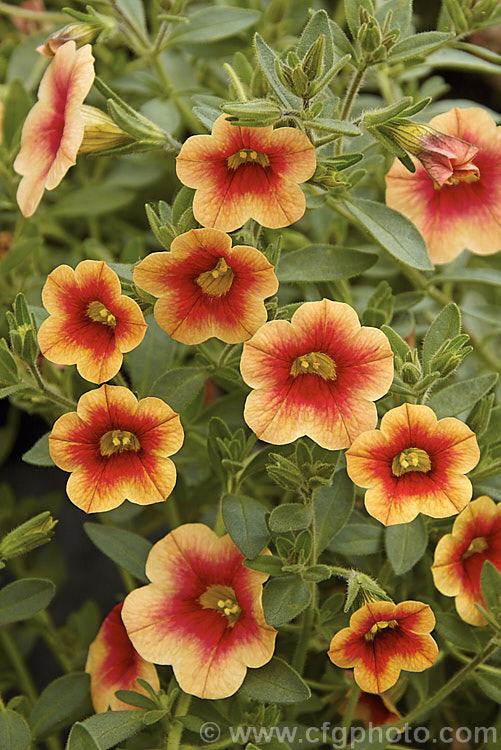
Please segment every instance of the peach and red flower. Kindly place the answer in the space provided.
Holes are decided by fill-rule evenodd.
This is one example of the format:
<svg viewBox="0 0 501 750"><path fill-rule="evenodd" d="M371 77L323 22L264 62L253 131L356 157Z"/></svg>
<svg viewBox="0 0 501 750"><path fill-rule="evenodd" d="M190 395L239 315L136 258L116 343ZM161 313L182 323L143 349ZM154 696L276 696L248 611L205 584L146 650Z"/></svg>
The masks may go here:
<svg viewBox="0 0 501 750"><path fill-rule="evenodd" d="M353 713L353 719L359 719L363 721L365 725L371 726L395 725L402 717L395 705L394 693L398 690L398 685L380 694L377 694L360 691ZM350 689L346 696L338 707L338 711L342 716L345 713L352 690ZM351 681L351 677L347 678Z"/></svg>
<svg viewBox="0 0 501 750"><path fill-rule="evenodd" d="M181 448L184 434L178 415L161 398L149 397L138 401L130 390L121 386L104 385L84 394L78 402L77 411L64 414L56 421L49 436L50 455L58 467L71 473L66 488L69 499L87 513L111 510L127 499L142 506L165 500L175 485L176 469L169 457Z"/></svg>
<svg viewBox="0 0 501 750"><path fill-rule="evenodd" d="M94 81L94 61L90 44L77 49L74 41L68 41L57 50L40 83L37 102L29 112L23 127L20 151L14 163L14 170L22 176L17 193L17 200L23 216L31 216L36 210L45 189L52 190L59 184L70 167L74 165L84 134L84 119L80 108Z"/></svg>
<svg viewBox="0 0 501 750"><path fill-rule="evenodd" d="M177 176L183 184L196 190L193 205L194 218L203 225L230 232L240 227L251 217L265 227L278 228L288 226L301 218L305 210L305 197L299 185L312 177L316 167L315 149L307 136L298 129L287 127L274 129L270 126L256 128L233 126L225 115L221 115L214 124L212 134L191 136L184 144L176 160Z"/></svg>
<svg viewBox="0 0 501 750"><path fill-rule="evenodd" d="M134 706L124 703L114 693L119 690L131 690L148 695L147 691L137 682L137 678L145 679L157 692L160 688L157 671L154 665L144 660L134 648L129 638L121 617L123 602L115 606L104 620L96 637L89 647L85 670L91 677L90 689L92 704L97 714L109 710L134 710Z"/></svg>
<svg viewBox="0 0 501 750"><path fill-rule="evenodd" d="M456 610L462 619L471 625L483 625L487 622L480 611L475 607L475 603L486 607L480 584L482 568L486 560L491 562L501 572L501 504L496 504L488 496L481 496L468 505L455 520L451 533L441 538L436 547L432 571L435 585L442 594L455 597Z"/></svg>
<svg viewBox="0 0 501 750"><path fill-rule="evenodd" d="M349 305L325 299L321 301L304 303L295 312L290 323L282 320L268 322L245 344L241 362L242 378L253 390L247 398L244 414L245 421L260 439L275 444L284 444L306 435L325 448L333 450L347 447L360 433L377 426L377 411L374 401L387 393L393 378L393 355L386 336L375 328L361 326L356 312Z"/></svg>
<svg viewBox="0 0 501 750"><path fill-rule="evenodd" d="M174 339L186 344L198 344L213 336L227 343L238 343L250 338L266 321L267 315L264 299L274 294L278 288L278 282L273 267L261 252L250 246L232 246L230 236L219 230L203 228L191 230L175 238L172 243L170 252L158 252L150 254L134 270L134 282L141 288L159 298L154 309L155 317L160 326Z"/></svg>
<svg viewBox="0 0 501 750"><path fill-rule="evenodd" d="M146 574L152 583L131 592L125 600L122 616L129 636L136 650L149 662L171 665L179 685L186 692L205 699L225 698L235 693L243 682L248 667L256 668L265 665L274 653L276 630L265 623L262 605L262 585L269 575L243 566L244 557L227 534L220 538L207 526L196 523L179 526L154 545L147 559Z"/></svg>
<svg viewBox="0 0 501 750"><path fill-rule="evenodd" d="M345 668L354 667L354 679L361 689L368 693L382 693L397 683L401 670L420 672L432 666L438 654L438 649L436 643L430 634L435 624L435 618L429 605L416 601L406 601L396 604L386 601L370 601L353 613L350 619L350 625L339 632L332 639L328 653L330 660L337 666Z"/></svg>
<svg viewBox="0 0 501 750"><path fill-rule="evenodd" d="M431 119L430 126L441 133L429 136L420 154L415 173L410 173L397 159L386 176L386 203L406 216L416 225L427 243L431 261L440 264L451 261L465 249L480 255L489 255L501 250L501 130L485 110L475 107L466 109L455 109Z"/></svg>
<svg viewBox="0 0 501 750"><path fill-rule="evenodd" d="M120 369L123 359L122 353L131 351L140 344L145 334L147 326L139 306L131 299L121 294L120 280L116 273L102 261L85 260L79 263L75 270L66 265L59 266L49 274L42 291L42 301L50 315L41 325L37 336L42 355L55 364L64 365L76 364L78 371L83 378L99 384L114 377Z"/></svg>
<svg viewBox="0 0 501 750"><path fill-rule="evenodd" d="M353 482L361 487L368 488L364 499L367 512L386 526L410 522L420 513L436 518L443 518L460 512L471 499L472 486L465 473L473 469L479 459L479 450L475 435L466 424L454 418L437 419L431 408L423 405L414 405L406 403L387 412L382 419L380 429L366 432L357 438L346 453L347 471Z"/></svg>

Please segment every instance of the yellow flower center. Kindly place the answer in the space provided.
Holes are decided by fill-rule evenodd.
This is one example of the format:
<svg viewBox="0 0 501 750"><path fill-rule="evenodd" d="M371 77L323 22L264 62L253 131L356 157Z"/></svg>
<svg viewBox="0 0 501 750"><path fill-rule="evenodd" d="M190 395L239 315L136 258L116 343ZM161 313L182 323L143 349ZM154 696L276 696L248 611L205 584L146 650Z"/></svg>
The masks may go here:
<svg viewBox="0 0 501 750"><path fill-rule="evenodd" d="M233 280L233 271L227 264L224 258L220 257L216 265L212 270L201 273L196 279L196 283L199 285L203 292L213 297L219 297L225 295L231 287Z"/></svg>
<svg viewBox="0 0 501 750"><path fill-rule="evenodd" d="M137 437L131 432L123 430L113 430L105 433L100 440L100 452L102 456L109 456L116 453L120 453L126 451L132 451L137 452L140 448L140 443Z"/></svg>
<svg viewBox="0 0 501 750"><path fill-rule="evenodd" d="M270 165L269 157L265 154L263 154L251 149L241 149L227 158L227 164L230 169L235 169L235 170L243 164L248 163L257 164L262 167L266 167Z"/></svg>
<svg viewBox="0 0 501 750"><path fill-rule="evenodd" d="M364 635L365 639L369 641L373 641L376 636L379 632L384 630L388 628L395 629L398 625L397 620L393 619L388 621L383 620L375 622L373 625Z"/></svg>
<svg viewBox="0 0 501 750"><path fill-rule="evenodd" d="M394 457L392 464L392 473L397 477L409 472L417 471L422 472L428 472L431 468L431 462L428 454L425 450L417 448L407 448Z"/></svg>
<svg viewBox="0 0 501 750"><path fill-rule="evenodd" d="M212 609L217 611L226 618L230 627L233 627L237 621L241 613L241 609L237 601L235 593L231 587L220 585L211 585L206 590L198 599L203 609Z"/></svg>
<svg viewBox="0 0 501 750"><path fill-rule="evenodd" d="M462 560L466 559L476 554L484 551L488 548L488 544L487 540L483 537L475 537L471 542L469 546L465 552L461 556Z"/></svg>
<svg viewBox="0 0 501 750"><path fill-rule="evenodd" d="M480 170L474 165L470 163L469 169L461 170L455 170L453 174L444 184L449 186L453 186L462 183L472 183L478 181L480 178Z"/></svg>
<svg viewBox="0 0 501 750"><path fill-rule="evenodd" d="M313 374L318 376L325 380L336 380L336 367L334 362L330 356L321 352L311 352L296 358L293 363L289 373L295 377L305 374Z"/></svg>
<svg viewBox="0 0 501 750"><path fill-rule="evenodd" d="M94 321L113 328L116 328L116 317L99 301L92 301L87 308L87 314L89 318Z"/></svg>

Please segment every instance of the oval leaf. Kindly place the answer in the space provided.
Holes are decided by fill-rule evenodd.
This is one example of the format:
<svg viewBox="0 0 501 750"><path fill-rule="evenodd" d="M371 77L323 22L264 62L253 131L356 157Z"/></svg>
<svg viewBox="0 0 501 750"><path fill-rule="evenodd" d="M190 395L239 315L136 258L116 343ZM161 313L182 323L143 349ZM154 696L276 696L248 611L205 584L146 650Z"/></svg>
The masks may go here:
<svg viewBox="0 0 501 750"><path fill-rule="evenodd" d="M233 541L241 552L248 558L255 558L269 542L269 535L265 519L267 509L253 498L241 495L225 495L222 500L222 513L225 526Z"/></svg>
<svg viewBox="0 0 501 750"><path fill-rule="evenodd" d="M31 711L30 722L34 736L37 740L41 740L63 727L73 722L86 713L86 704L89 695L90 675L86 673L69 674L58 678L48 685L41 694L39 699Z"/></svg>
<svg viewBox="0 0 501 750"><path fill-rule="evenodd" d="M49 442L48 438L50 433L47 432L26 452L22 455L22 460L30 464L41 466L55 466L54 462L49 452Z"/></svg>
<svg viewBox="0 0 501 750"><path fill-rule="evenodd" d="M385 545L386 551L394 572L398 575L402 575L410 570L422 557L427 547L428 537L425 525L422 516L418 516L412 522L394 525L387 527L385 531Z"/></svg>
<svg viewBox="0 0 501 750"><path fill-rule="evenodd" d="M184 410L196 397L204 386L207 375L204 369L193 367L180 367L169 371L157 379L152 388L151 395L158 397L164 400L177 412Z"/></svg>
<svg viewBox="0 0 501 750"><path fill-rule="evenodd" d="M31 578L25 578L11 583L0 590L0 626L28 619L46 607L50 602L55 594L56 588L53 582L45 579Z"/></svg>
<svg viewBox="0 0 501 750"><path fill-rule="evenodd" d="M296 703L308 700L311 694L310 689L295 670L280 658L274 656L269 663L258 669L249 669L239 692L246 696L260 701L272 703Z"/></svg>
<svg viewBox="0 0 501 750"><path fill-rule="evenodd" d="M375 265L378 259L377 255L363 252L350 248L318 244L309 246L282 256L277 267L277 275L280 282L315 282L328 281L351 278L360 274Z"/></svg>
<svg viewBox="0 0 501 750"><path fill-rule="evenodd" d="M325 549L332 539L346 524L351 514L354 502L354 486L345 471L335 473L333 485L317 488L313 495L313 511L314 529L316 548L318 553Z"/></svg>
<svg viewBox="0 0 501 750"><path fill-rule="evenodd" d="M87 522L84 526L85 531L93 543L106 555L118 565L124 568L138 579L145 583L149 582L145 574L145 563L152 546L150 542L142 537L125 529L99 524Z"/></svg>
<svg viewBox="0 0 501 750"><path fill-rule="evenodd" d="M292 575L273 579L268 582L263 591L263 607L266 621L269 625L276 626L282 625L289 622L304 610L309 604L311 600L311 586L296 576Z"/></svg>
<svg viewBox="0 0 501 750"><path fill-rule="evenodd" d="M355 523L344 526L341 530L330 543L327 547L332 551L346 556L357 555L363 556L376 553L380 550L382 538L382 527L369 524Z"/></svg>
<svg viewBox="0 0 501 750"><path fill-rule="evenodd" d="M269 519L269 524L271 529L276 532L285 532L307 528L310 524L312 519L312 512L310 507L297 503L286 503L275 508L272 512Z"/></svg>
<svg viewBox="0 0 501 750"><path fill-rule="evenodd" d="M433 409L438 419L449 416L456 416L471 409L479 400L491 390L498 380L498 373L491 373L453 384L435 393L426 404Z"/></svg>
<svg viewBox="0 0 501 750"><path fill-rule="evenodd" d="M28 750L31 739L29 728L24 718L18 713L12 710L8 709L0 711L0 747L3 750Z"/></svg>

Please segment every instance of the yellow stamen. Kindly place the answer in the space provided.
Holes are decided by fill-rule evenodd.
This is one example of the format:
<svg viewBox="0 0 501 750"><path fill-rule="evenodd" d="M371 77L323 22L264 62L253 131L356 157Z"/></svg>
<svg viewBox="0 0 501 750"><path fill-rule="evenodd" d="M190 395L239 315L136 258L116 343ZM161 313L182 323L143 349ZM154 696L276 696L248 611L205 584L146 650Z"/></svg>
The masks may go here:
<svg viewBox="0 0 501 750"><path fill-rule="evenodd" d="M126 451L132 451L137 452L140 448L140 443L137 437L131 432L120 430L113 430L105 433L100 440L100 452L102 456L109 456L116 453L120 453Z"/></svg>
<svg viewBox="0 0 501 750"><path fill-rule="evenodd" d="M216 584L209 586L203 594L199 598L199 602L204 609L212 609L217 611L227 619L229 627L233 627L241 614L241 609L237 602L235 593L231 587Z"/></svg>
<svg viewBox="0 0 501 750"><path fill-rule="evenodd" d="M398 625L398 621L394 619L389 621L377 621L369 630L364 636L366 640L371 641L375 638L378 633L379 632L388 628L395 629Z"/></svg>
<svg viewBox="0 0 501 750"><path fill-rule="evenodd" d="M480 553L486 550L489 546L487 540L483 537L475 537L471 542L469 546L465 552L461 555L461 559L463 560L468 558L475 554Z"/></svg>
<svg viewBox="0 0 501 750"><path fill-rule="evenodd" d="M219 297L225 295L231 287L233 280L233 271L227 264L224 258L219 258L215 267L211 270L202 273L196 278L196 282L203 292L213 297Z"/></svg>
<svg viewBox="0 0 501 750"><path fill-rule="evenodd" d="M96 300L90 303L87 308L87 314L89 318L94 321L113 328L116 328L116 318L102 303Z"/></svg>
<svg viewBox="0 0 501 750"><path fill-rule="evenodd" d="M447 185L456 185L462 183L470 183L477 182L480 178L480 173L478 169L472 165L472 169L477 171L465 171L463 172L459 170L452 175L444 184Z"/></svg>
<svg viewBox="0 0 501 750"><path fill-rule="evenodd" d="M332 380L336 379L336 367L334 362L330 356L321 352L311 352L296 358L291 367L290 374L295 377L307 373L317 375L325 380Z"/></svg>
<svg viewBox="0 0 501 750"><path fill-rule="evenodd" d="M392 464L392 472L394 476L399 476L412 471L417 471L425 473L431 470L431 462L428 454L425 450L417 448L406 448L401 453L394 457Z"/></svg>
<svg viewBox="0 0 501 750"><path fill-rule="evenodd" d="M227 157L227 164L230 169L236 169L243 164L248 163L258 164L263 167L267 167L270 163L269 158L266 154L263 154L251 149L242 149L237 152Z"/></svg>

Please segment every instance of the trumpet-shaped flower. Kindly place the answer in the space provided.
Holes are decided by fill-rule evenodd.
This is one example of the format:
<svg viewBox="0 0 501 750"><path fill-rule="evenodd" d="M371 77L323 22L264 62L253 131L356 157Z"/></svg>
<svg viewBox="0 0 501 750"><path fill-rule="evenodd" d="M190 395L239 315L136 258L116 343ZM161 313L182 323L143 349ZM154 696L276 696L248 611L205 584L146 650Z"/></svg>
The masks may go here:
<svg viewBox="0 0 501 750"><path fill-rule="evenodd" d="M49 437L49 448L52 459L58 467L71 473L67 485L67 493L70 500L87 513L111 510L127 499L135 504L146 505L165 500L175 485L176 469L169 457L180 449L184 436L178 415L161 399L150 397L138 401L127 387L104 385L84 394L78 402L77 411L64 414L55 423Z"/></svg>
<svg viewBox="0 0 501 750"><path fill-rule="evenodd" d="M153 546L146 564L146 575L152 583L131 592L125 600L122 616L129 636L135 648L146 660L159 664L170 664L181 688L186 692L202 698L217 699L229 696L236 692L243 681L248 667L260 667L270 660L274 651L276 631L265 623L261 601L263 584L269 576L243 566L244 557L227 534L220 538L204 524L185 524L175 529Z"/></svg>
<svg viewBox="0 0 501 750"><path fill-rule="evenodd" d="M305 197L298 184L306 181L313 176L316 166L315 150L307 136L298 129L287 127L275 129L271 126L256 128L233 126L223 114L215 121L211 135L198 135L190 137L184 144L176 160L177 175L183 184L196 190L193 205L194 216L202 225L230 232L242 226L251 217L264 226L273 228L286 227L301 218L305 210Z"/></svg>
<svg viewBox="0 0 501 750"><path fill-rule="evenodd" d="M268 318L263 299L277 292L278 282L272 266L258 249L246 246L231 246L231 238L220 230L212 229L192 230L175 238L172 243L170 252L157 252L148 256L134 269L134 281L140 287L159 298L155 306L155 316L159 324L172 338L186 344L198 344L212 336L228 343L238 343L250 338Z"/></svg>
<svg viewBox="0 0 501 750"><path fill-rule="evenodd" d="M488 496L481 496L468 505L455 520L451 533L441 538L435 550L434 562L431 568L435 585L442 594L455 597L455 606L460 617L468 623L474 625L483 625L487 622L474 603L485 606L480 584L482 568L485 561L490 561L501 572L501 504L495 504Z"/></svg>
<svg viewBox="0 0 501 750"><path fill-rule="evenodd" d="M365 506L370 514L386 526L410 522L420 513L437 518L443 518L457 513L463 509L471 499L472 489L470 480L464 475L478 463L479 451L475 435L465 424L454 418L437 419L431 408L421 405L404 404L387 412L382 419L380 429L364 433L355 440L346 454L347 470L350 477L358 486L368 488L365 497Z"/></svg>
<svg viewBox="0 0 501 750"><path fill-rule="evenodd" d="M294 314L291 321L272 321L267 323L245 344L241 362L242 377L253 390L246 400L244 419L260 439L276 444L289 443L305 434L323 447L333 450L347 447L362 432L376 426L377 412L374 401L387 393L393 378L393 356L387 338L378 329L361 326L357 314L348 304L325 300L305 303Z"/></svg>
<svg viewBox="0 0 501 750"><path fill-rule="evenodd" d="M331 661L337 666L345 668L354 667L354 679L362 690L369 693L382 693L397 683L401 670L420 672L432 666L438 654L438 648L430 633L435 624L435 618L429 606L419 601L406 601L396 604L386 601L370 601L353 613L350 619L350 625L339 632L333 637L328 654Z"/></svg>
<svg viewBox="0 0 501 750"><path fill-rule="evenodd" d="M57 50L40 83L37 102L29 112L22 131L21 149L14 163L14 170L22 176L17 193L18 204L24 216L31 216L36 210L45 189L52 190L59 184L70 167L74 165L84 134L84 118L80 108L93 83L94 77L94 61L90 44L77 49L74 41L68 41Z"/></svg>
<svg viewBox="0 0 501 750"><path fill-rule="evenodd" d="M101 383L115 376L121 367L123 358L122 353L130 351L141 343L147 327L139 306L131 299L121 294L121 287L118 275L101 261L84 260L74 270L65 265L58 266L48 277L42 291L43 303L50 315L41 325L38 335L38 340L42 355L52 362L62 365L76 364L81 376L94 383Z"/></svg>
<svg viewBox="0 0 501 750"><path fill-rule="evenodd" d="M157 671L154 665L146 661L137 653L128 637L127 632L122 621L121 614L123 604L119 603L111 611L105 619L95 639L90 645L85 667L85 671L90 674L91 682L90 690L93 707L97 714L109 710L134 710L133 706L125 703L115 696L115 692L119 690L133 690L147 695L147 691L136 681L138 677L147 681L157 692L160 688Z"/></svg>
<svg viewBox="0 0 501 750"><path fill-rule="evenodd" d="M410 173L397 159L386 176L386 201L388 205L404 214L416 225L427 243L431 261L439 264L451 261L465 249L480 255L488 255L501 250L501 129L483 109L475 108L455 109L431 119L430 126L439 133L422 136L415 173Z"/></svg>

